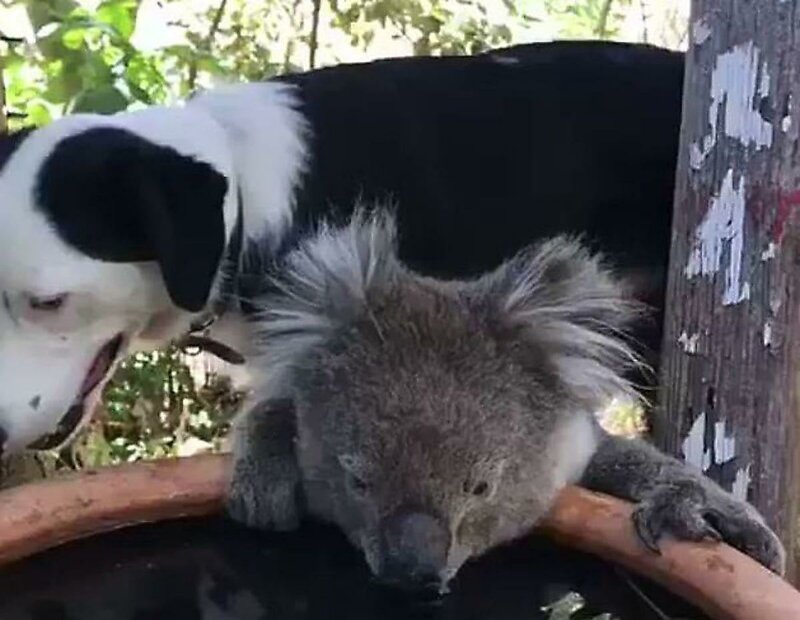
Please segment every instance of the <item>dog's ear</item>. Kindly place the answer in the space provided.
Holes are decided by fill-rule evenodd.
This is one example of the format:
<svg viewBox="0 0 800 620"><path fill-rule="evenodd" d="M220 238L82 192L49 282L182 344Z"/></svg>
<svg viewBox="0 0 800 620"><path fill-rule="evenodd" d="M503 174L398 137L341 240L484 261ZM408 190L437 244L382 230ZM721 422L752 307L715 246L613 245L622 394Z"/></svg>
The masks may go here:
<svg viewBox="0 0 800 620"><path fill-rule="evenodd" d="M66 138L58 143L41 168L36 185L37 202L62 239L79 251L95 259L112 262L158 262L168 292L174 304L192 313L201 310L207 302L212 284L219 267L225 244L223 204L228 188L227 178L210 165L151 142L132 133L118 128L103 127L88 130Z"/></svg>

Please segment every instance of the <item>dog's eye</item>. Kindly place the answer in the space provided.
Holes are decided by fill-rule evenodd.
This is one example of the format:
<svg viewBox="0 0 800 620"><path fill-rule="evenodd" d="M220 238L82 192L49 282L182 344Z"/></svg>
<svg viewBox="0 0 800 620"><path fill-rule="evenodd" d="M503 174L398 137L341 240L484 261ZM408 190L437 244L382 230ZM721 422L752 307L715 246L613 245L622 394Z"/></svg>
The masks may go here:
<svg viewBox="0 0 800 620"><path fill-rule="evenodd" d="M67 294L58 294L58 295L43 297L36 297L32 296L28 298L28 303L31 309L38 311L42 311L51 312L59 310L64 304L67 298Z"/></svg>

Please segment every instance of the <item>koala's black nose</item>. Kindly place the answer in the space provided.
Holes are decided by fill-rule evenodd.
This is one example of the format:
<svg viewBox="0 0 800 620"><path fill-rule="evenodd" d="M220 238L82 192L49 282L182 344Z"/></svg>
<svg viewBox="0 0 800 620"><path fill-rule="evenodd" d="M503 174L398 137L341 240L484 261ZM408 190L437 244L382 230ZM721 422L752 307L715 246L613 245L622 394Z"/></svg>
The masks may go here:
<svg viewBox="0 0 800 620"><path fill-rule="evenodd" d="M446 568L450 539L449 531L439 518L427 513L400 509L382 523L382 550L381 577L391 581L422 587L437 586L441 584L441 573Z"/></svg>

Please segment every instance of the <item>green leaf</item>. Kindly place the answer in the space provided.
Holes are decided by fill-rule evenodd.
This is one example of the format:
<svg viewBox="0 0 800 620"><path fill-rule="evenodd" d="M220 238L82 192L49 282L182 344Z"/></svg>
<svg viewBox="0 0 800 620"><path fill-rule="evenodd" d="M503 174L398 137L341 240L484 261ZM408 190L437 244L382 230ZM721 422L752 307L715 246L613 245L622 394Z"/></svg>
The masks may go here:
<svg viewBox="0 0 800 620"><path fill-rule="evenodd" d="M38 127L48 124L52 121L52 116L50 111L44 102L35 100L33 101L29 101L25 111L28 122Z"/></svg>
<svg viewBox="0 0 800 620"><path fill-rule="evenodd" d="M148 92L126 76L126 80L125 82L133 98L143 103L150 105L154 103L153 99Z"/></svg>
<svg viewBox="0 0 800 620"><path fill-rule="evenodd" d="M111 67L118 65L124 60L126 55L124 51L118 47L113 45L108 45L101 49L99 54L102 61L106 66Z"/></svg>
<svg viewBox="0 0 800 620"><path fill-rule="evenodd" d="M84 55L84 62L75 66L74 71L80 79L80 87L73 95L77 95L85 91L92 91L111 86L114 84L116 79L111 67L106 65L101 54L97 53L88 53Z"/></svg>
<svg viewBox="0 0 800 620"><path fill-rule="evenodd" d="M80 49L84 46L88 32L86 28L82 27L69 27L62 31L61 41L67 49L76 50Z"/></svg>
<svg viewBox="0 0 800 620"><path fill-rule="evenodd" d="M9 51L6 55L2 57L3 71L16 71L25 65L26 61L25 57L13 51Z"/></svg>
<svg viewBox="0 0 800 620"><path fill-rule="evenodd" d="M130 0L108 0L105 2L101 3L96 12L96 19L100 22L107 24L115 29L118 34L126 40L129 40L134 31L136 23L136 15L137 3Z"/></svg>
<svg viewBox="0 0 800 620"><path fill-rule="evenodd" d="M126 59L123 79L134 97L140 101L148 104L163 102L168 93L168 85L155 59L150 59L139 53L135 53Z"/></svg>
<svg viewBox="0 0 800 620"><path fill-rule="evenodd" d="M62 39L65 28L61 23L57 28L48 34L37 39L37 46L40 52L48 59L61 59L72 51L66 48Z"/></svg>
<svg viewBox="0 0 800 620"><path fill-rule="evenodd" d="M77 71L76 67L64 64L58 74L52 76L45 90L41 96L49 102L62 104L71 100L83 87L83 82Z"/></svg>
<svg viewBox="0 0 800 620"><path fill-rule="evenodd" d="M198 57L197 62L198 69L214 75L224 75L228 72L225 69L213 55L203 54L202 56Z"/></svg>
<svg viewBox="0 0 800 620"><path fill-rule="evenodd" d="M172 56L184 62L191 62L195 54L195 49L189 45L172 45L162 48L162 53L167 56Z"/></svg>
<svg viewBox="0 0 800 620"><path fill-rule="evenodd" d="M85 91L76 97L71 108L73 113L88 112L102 114L112 114L126 109L129 103L128 100L120 90L112 86L107 86L92 90Z"/></svg>
<svg viewBox="0 0 800 620"><path fill-rule="evenodd" d="M512 39L512 33L508 26L504 25L498 25L494 26L492 34L500 41L504 43L509 43Z"/></svg>
<svg viewBox="0 0 800 620"><path fill-rule="evenodd" d="M46 24L55 21L61 21L70 13L80 5L74 0L29 0L26 4L26 8L29 19L35 30L37 30Z"/></svg>

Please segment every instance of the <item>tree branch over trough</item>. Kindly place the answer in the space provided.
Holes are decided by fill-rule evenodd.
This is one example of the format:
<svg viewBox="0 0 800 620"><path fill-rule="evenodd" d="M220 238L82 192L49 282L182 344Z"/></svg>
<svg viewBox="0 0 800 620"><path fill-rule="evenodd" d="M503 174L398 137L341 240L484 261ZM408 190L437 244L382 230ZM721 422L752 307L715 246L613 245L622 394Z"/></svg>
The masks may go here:
<svg viewBox="0 0 800 620"><path fill-rule="evenodd" d="M309 69L314 69L316 65L316 57L318 46L319 24L322 2L322 0L313 0L313 5L312 22L309 40Z"/></svg>
<svg viewBox="0 0 800 620"><path fill-rule="evenodd" d="M221 1L215 12L207 34L201 45L199 46L198 53L209 53L212 49L215 38L218 32L227 6L228 0L221 0ZM189 93L195 91L199 68L199 59L196 53L190 68L187 82Z"/></svg>
<svg viewBox="0 0 800 620"><path fill-rule="evenodd" d="M605 0L600 12L597 25L594 33L601 39L607 36L608 21L613 0Z"/></svg>

